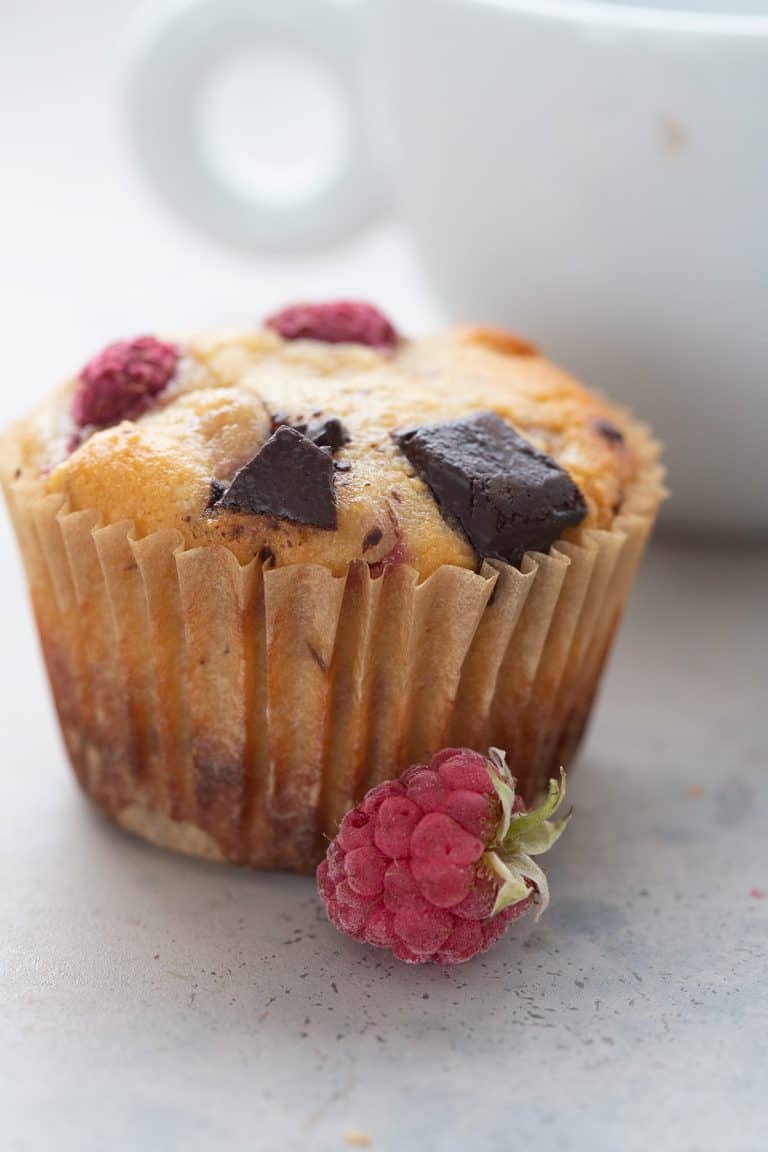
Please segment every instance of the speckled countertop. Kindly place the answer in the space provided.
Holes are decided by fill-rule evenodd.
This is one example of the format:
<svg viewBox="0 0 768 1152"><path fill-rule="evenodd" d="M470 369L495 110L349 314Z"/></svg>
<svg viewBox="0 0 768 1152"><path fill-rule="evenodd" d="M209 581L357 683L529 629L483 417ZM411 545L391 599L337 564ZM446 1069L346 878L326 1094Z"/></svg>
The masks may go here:
<svg viewBox="0 0 768 1152"><path fill-rule="evenodd" d="M520 1147L545 1152L760 1152L768 1146L768 992L768 797L764 732L768 551L720 554L657 544L643 574L610 673L593 732L571 784L577 816L549 863L553 905L537 927L526 920L486 957L456 970L415 970L341 939L323 920L310 880L253 874L176 859L110 829L84 805L67 776L26 611L16 610L23 589L5 521L2 530L3 669L0 870L0 1107L3 1152L94 1152L342 1149L365 1142L384 1152Z"/></svg>

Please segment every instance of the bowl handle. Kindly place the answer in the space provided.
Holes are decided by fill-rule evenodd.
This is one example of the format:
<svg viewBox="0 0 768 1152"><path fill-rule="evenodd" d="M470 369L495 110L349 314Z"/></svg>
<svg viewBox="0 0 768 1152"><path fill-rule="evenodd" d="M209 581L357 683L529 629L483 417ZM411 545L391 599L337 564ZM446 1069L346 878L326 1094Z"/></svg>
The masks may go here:
<svg viewBox="0 0 768 1152"><path fill-rule="evenodd" d="M377 171L366 121L364 82L360 50L368 3L339 3L332 0L176 0L159 9L153 7L140 31L132 60L127 95L130 132L144 170L162 197L175 211L203 231L240 246L277 251L332 243L350 235L381 213L385 202L384 182ZM336 78L344 100L348 125L347 146L330 178L299 201L267 199L234 186L217 170L205 148L201 126L201 97L210 78L247 45L262 46L266 43L286 44L310 53Z"/></svg>

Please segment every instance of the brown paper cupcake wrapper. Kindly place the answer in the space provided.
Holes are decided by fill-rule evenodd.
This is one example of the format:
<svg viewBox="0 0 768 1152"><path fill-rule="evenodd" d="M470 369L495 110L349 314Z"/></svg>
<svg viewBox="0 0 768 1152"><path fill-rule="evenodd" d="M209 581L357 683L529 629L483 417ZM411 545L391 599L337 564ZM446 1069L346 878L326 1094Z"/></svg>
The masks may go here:
<svg viewBox="0 0 768 1152"><path fill-rule="evenodd" d="M242 567L224 546L184 550L180 536L170 529L136 540L131 522L103 526L97 511L71 511L61 496L46 495L43 481L13 480L13 461L5 460L4 486L23 554L40 636L68 752L82 788L114 821L151 840L195 854L257 866L308 869L315 864L345 811L371 786L446 745L505 748L523 794L530 800L559 766L572 758L588 717L602 668L664 490L657 446L645 429L635 426L633 444L643 466L610 531L576 530L545 554L527 554L519 571L497 561L485 563L479 573L445 565L420 584L415 570L401 565L372 580L366 563L353 563L343 577L312 565L266 569L256 560Z"/></svg>

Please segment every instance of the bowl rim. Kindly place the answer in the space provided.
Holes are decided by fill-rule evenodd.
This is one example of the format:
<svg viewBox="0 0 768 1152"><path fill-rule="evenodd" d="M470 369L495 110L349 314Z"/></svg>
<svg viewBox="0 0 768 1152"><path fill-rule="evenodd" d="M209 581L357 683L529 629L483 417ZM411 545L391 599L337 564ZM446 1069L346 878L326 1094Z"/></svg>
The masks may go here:
<svg viewBox="0 0 768 1152"><path fill-rule="evenodd" d="M728 0L718 0L723 7L722 11L698 11L686 8L662 8L653 0L642 3L628 3L624 0L470 0L470 7L474 4L502 10L521 17L601 30L685 34L746 40L768 40L768 6L764 14L727 11ZM464 4L467 0L449 0L454 4Z"/></svg>

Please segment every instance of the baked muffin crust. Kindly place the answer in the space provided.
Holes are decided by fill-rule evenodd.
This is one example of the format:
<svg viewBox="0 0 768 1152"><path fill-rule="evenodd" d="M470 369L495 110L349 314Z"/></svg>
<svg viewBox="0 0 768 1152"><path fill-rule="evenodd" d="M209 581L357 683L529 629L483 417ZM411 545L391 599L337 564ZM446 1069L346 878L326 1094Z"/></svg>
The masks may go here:
<svg viewBox="0 0 768 1152"><path fill-rule="evenodd" d="M638 467L631 424L624 413L593 394L516 337L489 329L456 328L429 340L401 341L395 349L285 339L270 329L208 335L177 341L181 357L173 380L142 415L102 429L86 429L82 443L73 444L72 399L78 380L70 380L25 423L21 469L31 475L46 473L48 491L65 495L72 510L96 509L106 524L132 519L138 538L168 527L178 530L186 547L224 543L243 564L258 556L274 565L317 564L341 575L352 561L364 560L376 576L389 563L408 562L423 580L445 563L476 570L481 560L458 523L445 515L392 436L399 429L491 411L566 470L582 494L587 509L581 527L609 528ZM337 524L333 530L274 516L211 507L240 469L250 462L281 421L295 426L334 418L342 422L350 440L333 453Z"/></svg>

